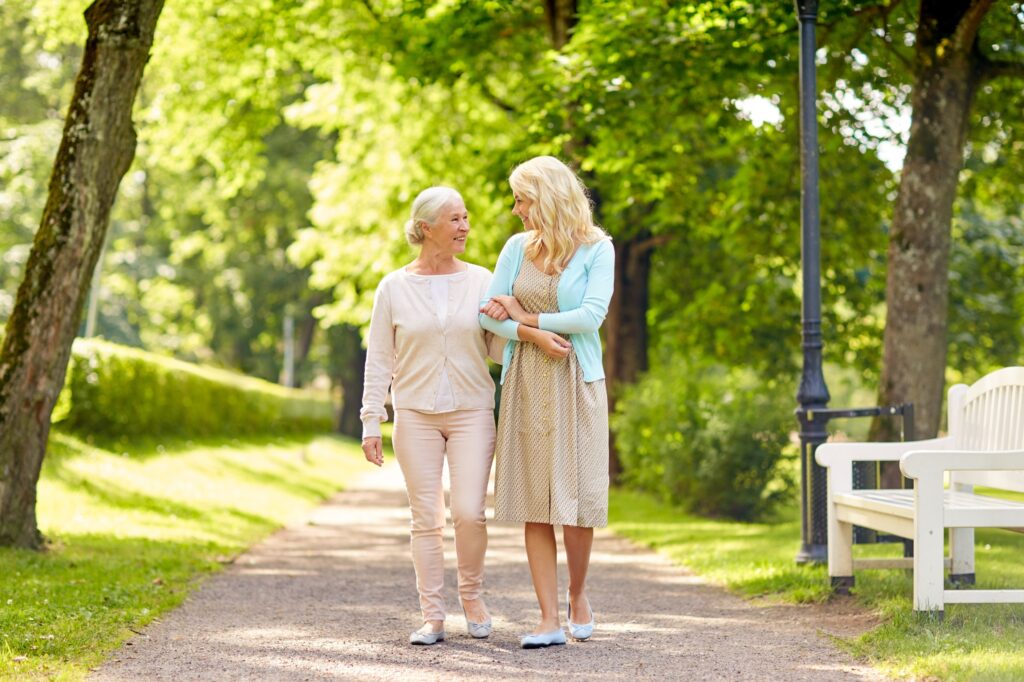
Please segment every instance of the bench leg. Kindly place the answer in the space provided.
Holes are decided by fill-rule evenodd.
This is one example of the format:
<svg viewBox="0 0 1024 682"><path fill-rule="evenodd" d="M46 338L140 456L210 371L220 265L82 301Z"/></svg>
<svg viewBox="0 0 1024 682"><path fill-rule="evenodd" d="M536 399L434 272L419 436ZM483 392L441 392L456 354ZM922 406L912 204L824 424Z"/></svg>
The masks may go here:
<svg viewBox="0 0 1024 682"><path fill-rule="evenodd" d="M828 511L828 567L833 593L848 595L850 588L854 585L852 547L853 541L853 525L849 523L844 523L837 520L834 508L830 503Z"/></svg>
<svg viewBox="0 0 1024 682"><path fill-rule="evenodd" d="M851 588L855 585L855 576L831 576L831 587L834 594L849 596Z"/></svg>
<svg viewBox="0 0 1024 682"><path fill-rule="evenodd" d="M919 480L915 486L914 553L913 563L914 571L914 611L944 611L944 538L941 472L931 477L935 479L926 482L932 485L921 485L926 481ZM923 488L933 495L922 495Z"/></svg>
<svg viewBox="0 0 1024 682"><path fill-rule="evenodd" d="M950 556L951 560L950 581L959 585L975 585L974 528L950 528Z"/></svg>

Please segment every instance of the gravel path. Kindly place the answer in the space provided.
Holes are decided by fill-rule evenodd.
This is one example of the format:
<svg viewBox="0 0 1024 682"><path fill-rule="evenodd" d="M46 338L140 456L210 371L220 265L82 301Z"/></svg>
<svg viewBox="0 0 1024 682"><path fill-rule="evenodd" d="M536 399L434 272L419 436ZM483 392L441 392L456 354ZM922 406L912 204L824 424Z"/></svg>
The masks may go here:
<svg viewBox="0 0 1024 682"><path fill-rule="evenodd" d="M468 637L461 613L449 615L448 641L431 647L410 647L407 635L420 624L408 545L408 514L400 473L392 461L315 511L304 524L286 528L238 558L230 568L206 581L182 606L129 641L91 676L96 680L467 680L576 678L598 680L879 680L884 678L836 649L829 635L850 636L872 626L871 620L836 603L822 607L768 606L753 604L705 584L656 554L602 530L596 537L590 583L598 627L592 641L526 652L518 647L518 635L529 630L537 613L518 526L491 523L485 595L495 621L495 632L485 641ZM454 558L449 525L447 541L449 609L456 608Z"/></svg>

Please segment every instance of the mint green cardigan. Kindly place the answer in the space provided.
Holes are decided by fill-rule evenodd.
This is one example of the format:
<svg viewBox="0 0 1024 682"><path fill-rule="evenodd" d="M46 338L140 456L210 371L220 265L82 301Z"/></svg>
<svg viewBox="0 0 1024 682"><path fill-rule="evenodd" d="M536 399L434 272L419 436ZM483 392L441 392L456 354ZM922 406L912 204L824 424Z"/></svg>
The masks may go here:
<svg viewBox="0 0 1024 682"><path fill-rule="evenodd" d="M583 371L585 383L605 379L599 329L606 316L614 288L614 248L609 238L580 246L561 275L557 290L558 313L540 313L537 326L541 329L568 336ZM492 280L481 306L496 295L513 295L512 289L525 257L525 232L510 237L500 253ZM518 323L511 319L500 322L480 313L480 324L486 330L508 339L504 349L501 383L505 380L518 340Z"/></svg>

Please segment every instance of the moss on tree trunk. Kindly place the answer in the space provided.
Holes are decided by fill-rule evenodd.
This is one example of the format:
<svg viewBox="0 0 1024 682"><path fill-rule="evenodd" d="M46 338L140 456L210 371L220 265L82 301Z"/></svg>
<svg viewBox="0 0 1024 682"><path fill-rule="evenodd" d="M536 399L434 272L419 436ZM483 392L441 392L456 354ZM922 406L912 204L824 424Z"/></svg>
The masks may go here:
<svg viewBox="0 0 1024 682"><path fill-rule="evenodd" d="M912 122L889 239L886 301L887 310L879 404L914 403L916 438L933 437L940 426L947 352L948 278L952 217L972 101L980 79L980 55L976 42L977 27L991 3L968 0L945 1L925 0L921 3L916 48L917 75L912 96ZM896 440L894 420L876 419L871 429L871 440ZM890 485L898 482L898 470L883 475Z"/></svg>
<svg viewBox="0 0 1024 682"><path fill-rule="evenodd" d="M136 137L131 117L135 97L148 57L163 0L98 0L85 11L88 39L50 181L48 198L0 352L0 545L38 547L42 542L35 515L36 488L48 437L51 412L63 384L71 346L108 225L110 211L119 185L134 156Z"/></svg>

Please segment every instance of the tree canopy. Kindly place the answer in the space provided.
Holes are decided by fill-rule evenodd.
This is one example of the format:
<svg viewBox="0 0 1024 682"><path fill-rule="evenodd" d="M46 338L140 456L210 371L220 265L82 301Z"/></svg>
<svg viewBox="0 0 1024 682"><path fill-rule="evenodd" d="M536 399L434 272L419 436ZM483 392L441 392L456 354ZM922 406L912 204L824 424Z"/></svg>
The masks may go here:
<svg viewBox="0 0 1024 682"><path fill-rule="evenodd" d="M283 319L295 317L306 345L300 378L332 373L328 339L317 327L366 324L373 289L382 275L413 257L400 230L412 198L424 186L449 183L465 195L474 228L467 257L488 267L517 224L509 214L508 172L515 163L538 153L556 153L580 168L596 197L599 220L621 247L649 259L642 321L653 365L684 357L743 367L795 385L799 350L799 180L796 76L797 25L791 5L742 2L657 3L644 0L543 3L524 0L478 1L252 2L167 2L135 110L140 139L135 165L121 188L101 269L98 333L111 339L230 366L271 379L280 377ZM847 0L820 4L819 63L825 352L828 362L855 369L867 386L878 382L885 320L886 248L908 132L919 7L904 0ZM1020 357L1024 297L1020 283L1022 87L1008 66L981 84L971 110L952 228L949 366L969 377ZM8 0L3 16L1 89L0 317L7 317L44 200L48 173L83 42L85 0ZM981 25L979 42L991 58L1020 59L1021 3L995 3ZM608 334L635 335L635 325Z"/></svg>

